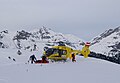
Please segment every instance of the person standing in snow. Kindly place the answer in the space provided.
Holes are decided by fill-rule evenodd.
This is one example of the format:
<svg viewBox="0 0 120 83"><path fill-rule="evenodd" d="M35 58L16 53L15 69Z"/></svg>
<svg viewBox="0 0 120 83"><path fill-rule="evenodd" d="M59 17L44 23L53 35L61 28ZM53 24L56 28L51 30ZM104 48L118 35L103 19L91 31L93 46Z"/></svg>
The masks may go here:
<svg viewBox="0 0 120 83"><path fill-rule="evenodd" d="M75 53L72 53L72 62L76 62L75 57Z"/></svg>
<svg viewBox="0 0 120 83"><path fill-rule="evenodd" d="M37 61L37 60L34 54L32 55L31 55L29 59L31 62L32 65L33 63L33 62Z"/></svg>

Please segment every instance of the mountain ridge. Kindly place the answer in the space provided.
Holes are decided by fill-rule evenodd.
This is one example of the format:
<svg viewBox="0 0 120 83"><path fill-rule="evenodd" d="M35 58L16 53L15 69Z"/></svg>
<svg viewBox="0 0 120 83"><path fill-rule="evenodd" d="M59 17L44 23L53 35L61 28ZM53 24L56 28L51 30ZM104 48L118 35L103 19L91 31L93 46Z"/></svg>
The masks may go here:
<svg viewBox="0 0 120 83"><path fill-rule="evenodd" d="M90 42L92 42L91 45L92 43L91 50L98 53L104 54L108 56L114 56L119 54L120 52L120 27L116 27L118 28L106 30L105 32L101 34L96 37Z"/></svg>
<svg viewBox="0 0 120 83"><path fill-rule="evenodd" d="M33 46L33 45L37 44L35 45L39 47L39 45L42 46L38 43L43 43L54 42L58 42L60 41L67 42L68 46L70 46L74 48L79 48L80 44L82 46L84 43L85 42L81 39L77 37L70 34L64 34L55 32L50 29L51 28L41 27L43 28L36 29L32 31L24 31L26 30L17 31L13 33L8 31L9 30L1 31L0 34L0 48L11 48L24 49L29 48L27 49L31 48L29 49L34 49ZM79 44L77 45L71 44L75 42ZM46 46L46 44L43 45Z"/></svg>

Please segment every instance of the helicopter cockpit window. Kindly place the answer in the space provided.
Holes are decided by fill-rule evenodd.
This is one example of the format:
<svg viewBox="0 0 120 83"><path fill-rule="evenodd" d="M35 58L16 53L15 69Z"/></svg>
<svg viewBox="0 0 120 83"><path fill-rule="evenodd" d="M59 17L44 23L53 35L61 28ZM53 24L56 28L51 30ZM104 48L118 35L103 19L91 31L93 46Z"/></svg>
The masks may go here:
<svg viewBox="0 0 120 83"><path fill-rule="evenodd" d="M53 50L53 54L55 54L59 52L57 51L59 50L55 49Z"/></svg>
<svg viewBox="0 0 120 83"><path fill-rule="evenodd" d="M48 49L48 47L44 47L44 51L47 51Z"/></svg>
<svg viewBox="0 0 120 83"><path fill-rule="evenodd" d="M52 54L53 54L53 53L55 49L51 48L50 48L46 50L46 55L48 56Z"/></svg>
<svg viewBox="0 0 120 83"><path fill-rule="evenodd" d="M65 50L58 50L59 55L66 55L67 53L67 51Z"/></svg>

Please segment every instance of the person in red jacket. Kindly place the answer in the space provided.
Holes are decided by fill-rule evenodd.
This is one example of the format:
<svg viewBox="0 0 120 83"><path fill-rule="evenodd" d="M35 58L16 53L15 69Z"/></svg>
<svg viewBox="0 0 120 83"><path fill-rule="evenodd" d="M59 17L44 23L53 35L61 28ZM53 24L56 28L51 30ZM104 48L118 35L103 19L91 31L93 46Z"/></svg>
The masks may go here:
<svg viewBox="0 0 120 83"><path fill-rule="evenodd" d="M47 56L42 56L42 63L49 63L49 62L46 57Z"/></svg>
<svg viewBox="0 0 120 83"><path fill-rule="evenodd" d="M43 63L49 63L49 62L46 57L47 56L42 56L42 60L38 60L35 62L36 64Z"/></svg>

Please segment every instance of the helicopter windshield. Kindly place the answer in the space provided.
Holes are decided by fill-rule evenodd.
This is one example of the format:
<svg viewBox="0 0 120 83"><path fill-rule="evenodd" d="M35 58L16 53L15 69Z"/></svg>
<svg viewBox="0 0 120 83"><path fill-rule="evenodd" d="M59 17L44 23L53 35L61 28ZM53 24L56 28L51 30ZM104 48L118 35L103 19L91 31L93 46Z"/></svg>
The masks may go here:
<svg viewBox="0 0 120 83"><path fill-rule="evenodd" d="M54 48L50 48L46 50L46 55L48 56L52 54L53 54L53 53L55 49Z"/></svg>

